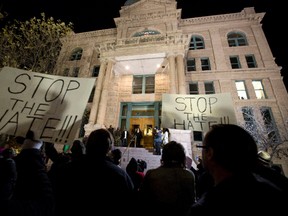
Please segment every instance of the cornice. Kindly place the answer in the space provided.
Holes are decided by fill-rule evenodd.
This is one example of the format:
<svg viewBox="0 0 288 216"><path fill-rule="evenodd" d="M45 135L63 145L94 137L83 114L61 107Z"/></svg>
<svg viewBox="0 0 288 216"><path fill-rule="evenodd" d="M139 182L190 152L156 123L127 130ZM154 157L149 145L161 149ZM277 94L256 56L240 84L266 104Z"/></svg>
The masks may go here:
<svg viewBox="0 0 288 216"><path fill-rule="evenodd" d="M154 12L148 13L136 15L132 15L127 17L122 17L114 18L114 20L117 26L123 24L128 24L132 22L138 23L140 22L152 20L152 21L159 20L163 20L180 19L181 17L181 11L180 9L176 11L168 13L164 13L158 12L160 13Z"/></svg>
<svg viewBox="0 0 288 216"><path fill-rule="evenodd" d="M110 36L112 36L116 37L117 33L117 29L115 28L110 28L112 29L107 29L92 31L80 33L78 33L61 38L61 42L71 42L77 40L81 40L85 39L86 40L98 38Z"/></svg>
<svg viewBox="0 0 288 216"><path fill-rule="evenodd" d="M239 13L225 14L212 16L198 17L197 18L181 19L179 22L179 26L194 25L204 24L211 23L224 22L231 21L244 20L251 21L255 21L259 23L261 22L265 14L264 12L262 13L256 13L250 14L244 13L243 11Z"/></svg>

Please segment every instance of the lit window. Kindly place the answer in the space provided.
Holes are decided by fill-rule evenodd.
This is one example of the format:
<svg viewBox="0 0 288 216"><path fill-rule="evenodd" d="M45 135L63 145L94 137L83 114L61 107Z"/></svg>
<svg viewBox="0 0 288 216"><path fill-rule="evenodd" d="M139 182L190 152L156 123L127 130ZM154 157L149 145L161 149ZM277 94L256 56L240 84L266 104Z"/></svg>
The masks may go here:
<svg viewBox="0 0 288 216"><path fill-rule="evenodd" d="M244 81L235 81L236 88L237 90L238 98L241 99L248 99L248 96L246 91L246 87Z"/></svg>
<svg viewBox="0 0 288 216"><path fill-rule="evenodd" d="M255 80L253 82L252 80L252 84L254 88L257 100L258 99L264 99L266 98L263 87L262 82L258 80L259 81Z"/></svg>

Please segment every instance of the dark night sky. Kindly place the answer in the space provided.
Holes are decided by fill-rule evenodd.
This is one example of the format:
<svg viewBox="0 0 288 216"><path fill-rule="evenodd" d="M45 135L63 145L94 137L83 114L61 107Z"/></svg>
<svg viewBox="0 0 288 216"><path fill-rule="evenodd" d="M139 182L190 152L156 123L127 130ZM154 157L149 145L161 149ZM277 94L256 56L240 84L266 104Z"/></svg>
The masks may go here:
<svg viewBox="0 0 288 216"><path fill-rule="evenodd" d="M11 19L15 18L19 20L26 20L35 16L40 17L40 12L45 12L47 17L54 17L54 19L60 19L66 23L71 22L74 24L74 30L76 33L88 31L91 31L115 27L114 18L119 17L119 11L126 1L127 0L107 0L101 1L83 0L79 1L53 0L0 0L0 7L1 11L5 11L9 14L8 18ZM282 13L282 8L285 9L283 0L177 0L177 8L182 8L182 18L187 18L239 12L245 7L254 7L256 12L267 12L262 22L262 26L272 51L274 57L277 64L282 67L282 73L287 90L288 88L288 57L287 53L288 49L288 44L283 33L283 27L285 27L285 12Z"/></svg>

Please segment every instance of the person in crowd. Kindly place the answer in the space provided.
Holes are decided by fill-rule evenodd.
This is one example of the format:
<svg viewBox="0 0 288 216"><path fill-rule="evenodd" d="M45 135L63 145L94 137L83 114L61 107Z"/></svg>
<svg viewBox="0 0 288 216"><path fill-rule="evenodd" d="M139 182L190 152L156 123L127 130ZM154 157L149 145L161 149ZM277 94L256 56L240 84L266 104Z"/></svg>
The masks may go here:
<svg viewBox="0 0 288 216"><path fill-rule="evenodd" d="M277 187L286 193L288 197L288 178L281 173L272 168L272 163L270 154L267 152L262 150L258 152L258 158L255 169L254 168L254 173L259 176L269 180L271 182Z"/></svg>
<svg viewBox="0 0 288 216"><path fill-rule="evenodd" d="M86 141L86 151L85 160L78 166L74 166L73 169L65 170L65 177L63 174L59 176L59 182L56 178L57 185L56 190L56 196L58 196L58 201L61 197L62 202L62 206L57 205L57 211L58 215L91 215L91 211L96 215L100 215L104 214L109 216L113 216L119 214L119 209L125 208L125 214L130 215L130 208L126 209L127 203L128 200L132 200L134 187L133 182L125 170L113 163L109 156L114 140L112 134L106 129L101 128L91 132ZM112 199L112 197L119 197L119 200Z"/></svg>
<svg viewBox="0 0 288 216"><path fill-rule="evenodd" d="M14 158L16 164L17 174L17 178L13 195L11 199L6 202L0 202L1 215L18 216L54 216L55 203L52 186L47 174L44 159L42 155L40 150L43 144L42 140L36 140L35 138L34 131L29 130L26 135L25 139L21 147L20 153L16 156Z"/></svg>
<svg viewBox="0 0 288 216"><path fill-rule="evenodd" d="M112 135L114 139L114 128L111 124L108 129L108 130Z"/></svg>
<svg viewBox="0 0 288 216"><path fill-rule="evenodd" d="M127 147L128 145L128 139L130 135L129 131L126 129L126 126L123 131L121 133L121 142L123 147Z"/></svg>
<svg viewBox="0 0 288 216"><path fill-rule="evenodd" d="M12 197L17 178L17 174L16 165L14 159L15 154L12 148L6 148L1 152L0 163L0 202L3 200L10 200Z"/></svg>
<svg viewBox="0 0 288 216"><path fill-rule="evenodd" d="M147 162L146 161L141 159L137 159L138 167L138 171L144 174L145 170L146 168L147 170Z"/></svg>
<svg viewBox="0 0 288 216"><path fill-rule="evenodd" d="M210 190L211 187L213 187L214 183L212 176L207 172L203 166L203 163L201 157L197 157L197 166L196 164L197 169L195 169L192 165L190 169L191 169L195 176L196 194L196 200L198 200L206 191Z"/></svg>
<svg viewBox="0 0 288 216"><path fill-rule="evenodd" d="M144 147L141 145L141 141L143 137L142 132L139 127L137 128L136 128L134 133L136 145L136 147Z"/></svg>
<svg viewBox="0 0 288 216"><path fill-rule="evenodd" d="M120 127L117 127L115 131L114 129L114 134L115 146L122 146L121 141L121 135L122 131L121 131Z"/></svg>
<svg viewBox="0 0 288 216"><path fill-rule="evenodd" d="M251 135L244 129L238 125L228 124L217 124L212 126L205 136L203 142L203 146L196 146L202 149L202 158L204 167L212 177L214 181L214 185L210 190L203 194L199 200L192 206L190 215L227 215L236 214L243 215L249 212L256 212L260 215L274 214L283 212L284 195L281 191L268 181L264 181L260 178L257 178L253 173L257 160L257 146L255 141Z"/></svg>
<svg viewBox="0 0 288 216"><path fill-rule="evenodd" d="M134 185L134 189L135 193L137 193L139 189L141 184L142 184L144 177L144 172L139 172L138 164L137 160L133 157L132 157L126 167L126 171L129 175L132 180Z"/></svg>
<svg viewBox="0 0 288 216"><path fill-rule="evenodd" d="M170 136L169 129L167 128L165 128L164 131L162 139L163 139L162 142L163 145L166 145L169 141L169 134Z"/></svg>
<svg viewBox="0 0 288 216"><path fill-rule="evenodd" d="M85 167L85 158L86 148L83 142L78 139L74 140L70 149L71 153L58 153L53 143L49 143L46 147L46 151L49 156L53 162L48 172L48 175L52 183L56 205L55 212L55 216L65 215L69 210L66 209L70 204L70 197L74 198L74 189L78 178L82 178L79 175L79 169L80 171L84 165Z"/></svg>
<svg viewBox="0 0 288 216"><path fill-rule="evenodd" d="M162 137L162 131L157 125L154 129L154 142L155 154L157 155L161 155L161 151Z"/></svg>
<svg viewBox="0 0 288 216"><path fill-rule="evenodd" d="M142 202L149 200L149 205L146 205L143 216L153 213L153 215L163 215L168 216L172 215L183 216L188 214L191 205L195 202L195 177L192 171L186 168L186 161L185 150L182 144L174 141L169 141L163 148L160 167L153 169L147 170L142 184L139 190L139 197Z"/></svg>
<svg viewBox="0 0 288 216"><path fill-rule="evenodd" d="M122 152L121 150L116 148L117 149L113 149L110 154L111 159L113 163L121 168L121 164Z"/></svg>

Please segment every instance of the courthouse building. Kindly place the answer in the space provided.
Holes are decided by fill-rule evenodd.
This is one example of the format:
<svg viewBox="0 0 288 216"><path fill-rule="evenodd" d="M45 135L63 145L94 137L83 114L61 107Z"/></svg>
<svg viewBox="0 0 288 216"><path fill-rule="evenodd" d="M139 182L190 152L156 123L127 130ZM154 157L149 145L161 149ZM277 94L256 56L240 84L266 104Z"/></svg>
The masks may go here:
<svg viewBox="0 0 288 216"><path fill-rule="evenodd" d="M281 67L277 65L263 31L261 22L266 12L256 12L252 6L236 13L181 19L181 8L177 8L177 0L128 0L119 10L121 16L114 18L116 28L73 34L62 39L63 46L57 63L56 74L64 76L85 77L96 77L95 86L87 106L87 121L84 128L86 136L99 125L118 127L132 131L139 126L145 135L142 144L146 147L153 145L152 130L155 126L161 127L162 94L200 95L230 93L238 125L251 126L252 122L260 119L260 125L267 128L273 126L267 137L276 141L287 140L288 116L288 96L280 73ZM195 139L201 140L204 134L195 133ZM285 163L281 162L282 166L286 171Z"/></svg>

